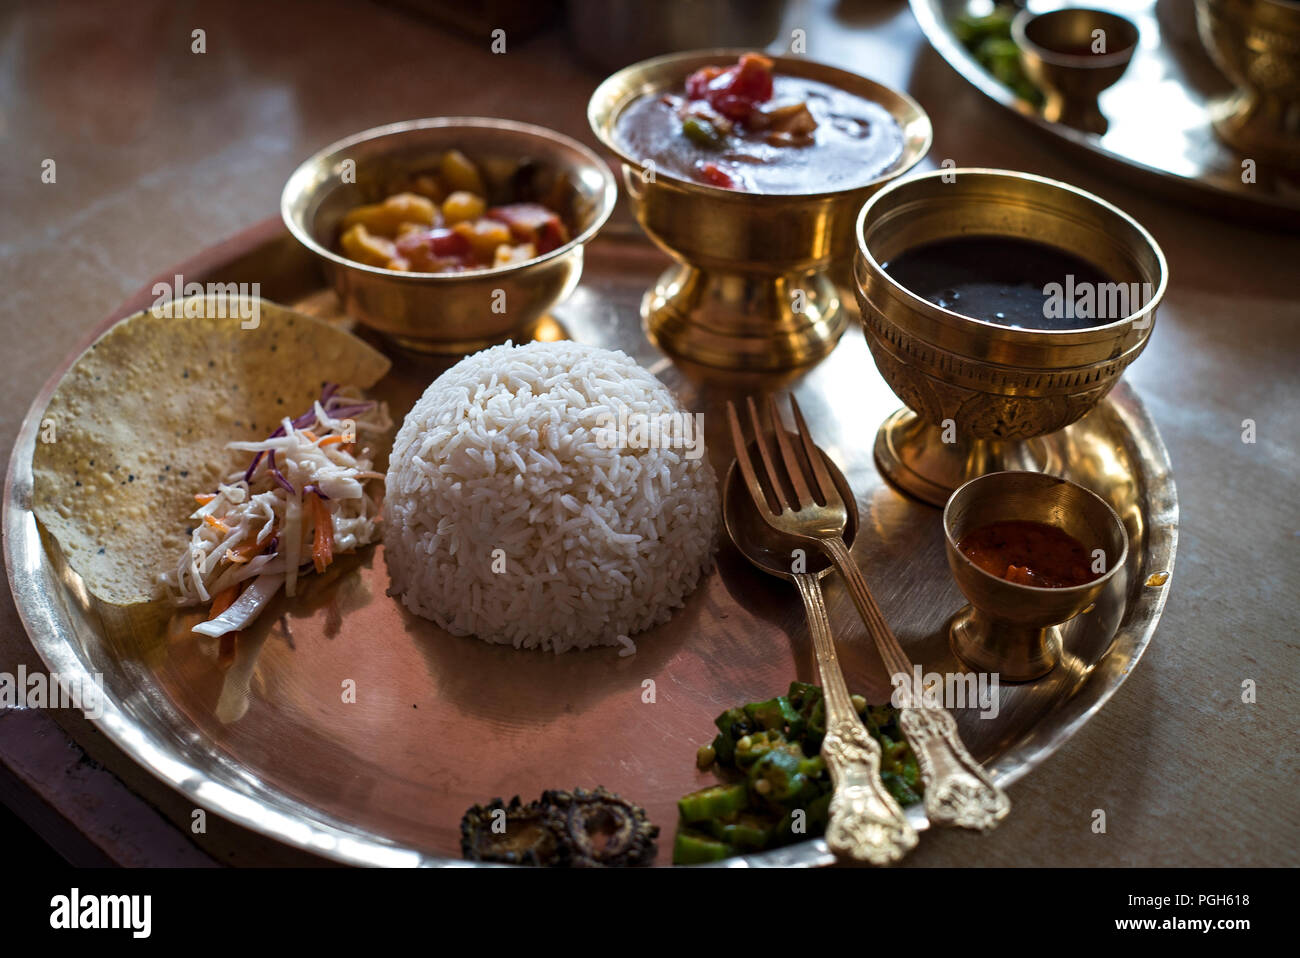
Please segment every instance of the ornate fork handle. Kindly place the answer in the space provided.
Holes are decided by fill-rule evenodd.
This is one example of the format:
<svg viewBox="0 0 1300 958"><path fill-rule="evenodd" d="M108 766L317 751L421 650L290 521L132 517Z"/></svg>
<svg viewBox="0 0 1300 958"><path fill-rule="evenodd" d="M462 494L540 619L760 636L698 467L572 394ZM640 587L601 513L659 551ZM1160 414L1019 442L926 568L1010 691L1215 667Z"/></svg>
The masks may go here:
<svg viewBox="0 0 1300 958"><path fill-rule="evenodd" d="M909 694L900 713L899 723L916 755L925 787L924 804L931 824L956 826L988 831L1010 812L1010 800L967 751L958 734L955 721L946 709L914 705ZM893 675L912 673L911 664L886 621L842 538L834 537L817 540L843 576L851 596L876 644L887 670Z"/></svg>
<svg viewBox="0 0 1300 958"><path fill-rule="evenodd" d="M827 728L821 751L834 785L825 840L835 856L878 865L895 863L917 844L917 835L899 806L880 780L880 747L856 715L840 668L820 587L814 575L794 575L806 608L824 690Z"/></svg>
<svg viewBox="0 0 1300 958"><path fill-rule="evenodd" d="M928 818L933 825L955 826L984 831L994 828L1010 811L1010 800L968 752L957 733L956 722L948 711L942 708L920 708L909 706L900 711L899 724L916 755L925 788L925 804Z"/></svg>

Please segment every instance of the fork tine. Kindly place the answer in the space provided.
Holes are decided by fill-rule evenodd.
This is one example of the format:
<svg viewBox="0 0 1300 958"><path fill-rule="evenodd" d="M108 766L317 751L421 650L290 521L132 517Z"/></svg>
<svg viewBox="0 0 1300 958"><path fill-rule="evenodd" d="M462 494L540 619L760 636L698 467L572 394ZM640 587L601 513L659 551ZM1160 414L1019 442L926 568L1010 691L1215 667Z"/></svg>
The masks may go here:
<svg viewBox="0 0 1300 958"><path fill-rule="evenodd" d="M830 505L840 501L841 497L823 461L822 457L813 440L795 397L791 393L790 400L798 433L808 460L810 464L823 501L822 505Z"/></svg>
<svg viewBox="0 0 1300 958"><path fill-rule="evenodd" d="M779 511L783 512L790 507L787 504L784 490L781 484L779 474L775 468L774 461L753 395L746 396L747 406L756 441L766 474L775 496Z"/></svg>
<svg viewBox="0 0 1300 958"><path fill-rule="evenodd" d="M755 505L762 514L774 515L780 510L773 507L755 472L734 403L728 399L727 412L738 466Z"/></svg>
<svg viewBox="0 0 1300 958"><path fill-rule="evenodd" d="M796 499L795 508L801 508L814 504L805 475L805 471L797 456L786 432L775 398L772 394L768 394L767 403L781 456L784 462Z"/></svg>

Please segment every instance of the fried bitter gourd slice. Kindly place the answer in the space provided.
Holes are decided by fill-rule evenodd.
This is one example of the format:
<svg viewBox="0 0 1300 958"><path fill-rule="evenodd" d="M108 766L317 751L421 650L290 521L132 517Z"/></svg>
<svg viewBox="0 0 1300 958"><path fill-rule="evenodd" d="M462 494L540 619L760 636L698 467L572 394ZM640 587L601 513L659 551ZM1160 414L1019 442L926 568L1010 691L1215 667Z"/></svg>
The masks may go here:
<svg viewBox="0 0 1300 958"><path fill-rule="evenodd" d="M645 811L639 806L601 787L592 790L550 791L543 793L541 803L547 810L548 820L560 836L568 851L569 865L576 867L612 867L645 865L654 859L659 828L648 821Z"/></svg>
<svg viewBox="0 0 1300 958"><path fill-rule="evenodd" d="M507 806L499 797L486 805L476 805L467 811L461 822L461 851L466 860L494 863L550 867L559 867L568 864L568 849L552 819L550 810L544 803L532 802L524 806L516 795Z"/></svg>

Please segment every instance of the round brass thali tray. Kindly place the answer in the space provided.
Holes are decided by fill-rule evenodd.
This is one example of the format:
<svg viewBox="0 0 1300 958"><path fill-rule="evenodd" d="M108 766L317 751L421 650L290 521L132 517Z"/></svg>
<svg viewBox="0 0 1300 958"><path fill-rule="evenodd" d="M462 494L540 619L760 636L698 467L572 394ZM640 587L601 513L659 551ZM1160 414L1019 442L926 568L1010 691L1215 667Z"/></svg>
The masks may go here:
<svg viewBox="0 0 1300 958"><path fill-rule="evenodd" d="M658 864L669 864L678 797L715 779L695 769L695 750L713 737L712 718L727 707L783 693L791 680L817 681L811 644L797 591L754 570L727 541L720 544L716 569L669 622L634 637L635 655L615 647L563 654L518 651L444 633L390 599L382 546L337 563L303 595L279 603L242 637L236 662L224 672L179 621L101 605L91 597L31 512L32 456L43 411L58 380L85 346L112 322L152 303L151 283L97 327L35 398L18 437L5 491L5 548L11 587L32 642L49 669L70 682L102 674L106 700L97 726L134 760L203 808L283 842L340 862L370 865L455 865L459 860L459 820L468 806L500 796L532 799L546 789L605 786L645 806L662 830ZM1001 785L1008 786L1056 751L1118 688L1152 639L1171 582L1179 511L1167 453L1139 397L1122 382L1093 413L1053 437L1066 475L1106 497L1125 523L1132 545L1127 566L1092 610L1065 627L1065 659L1048 678L999 690L997 717L981 718L978 707L954 710L964 742ZM850 331L826 360L792 385L820 445L843 469L856 494L862 524L852 550L906 651L928 673L960 670L947 642L947 619L965 603L947 570L940 510L907 499L883 483L871 459L876 426L900 404L876 372L863 337ZM720 477L731 461L723 409L726 399L764 387L762 381L726 384L683 371L656 352L641 332L637 303L667 259L641 238L611 227L589 247L582 283L538 333L624 349L678 392L687 408L704 413L708 451ZM160 276L197 282L260 282L262 297L346 324L316 265L277 221L269 221ZM848 684L874 701L887 701L891 687L863 624L836 577L827 578L826 599ZM398 420L448 361L401 355L375 340L393 359L393 370L373 391ZM822 865L833 860L821 839L727 861L727 865ZM913 824L926 826L918 804Z"/></svg>

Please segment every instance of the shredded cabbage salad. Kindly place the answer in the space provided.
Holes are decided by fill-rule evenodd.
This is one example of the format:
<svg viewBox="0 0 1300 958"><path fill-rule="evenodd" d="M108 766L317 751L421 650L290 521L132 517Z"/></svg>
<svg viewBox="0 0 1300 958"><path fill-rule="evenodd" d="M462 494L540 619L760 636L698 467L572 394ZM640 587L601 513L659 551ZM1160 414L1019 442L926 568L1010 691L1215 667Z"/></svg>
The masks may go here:
<svg viewBox="0 0 1300 958"><path fill-rule="evenodd" d="M385 433L392 425L384 404L338 393L338 386L327 383L312 409L293 420L286 418L265 441L228 443L227 448L254 454L246 471L232 473L214 492L195 496L199 506L190 518L197 520L188 549L174 570L161 578L179 606L212 603L211 618L195 627L194 632L217 637L246 628L267 606L281 587L293 597L299 577L312 571L323 572L336 555L353 551L375 540L380 507L366 485L383 474L373 471L368 449L359 442L363 434Z"/></svg>

